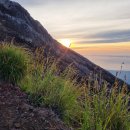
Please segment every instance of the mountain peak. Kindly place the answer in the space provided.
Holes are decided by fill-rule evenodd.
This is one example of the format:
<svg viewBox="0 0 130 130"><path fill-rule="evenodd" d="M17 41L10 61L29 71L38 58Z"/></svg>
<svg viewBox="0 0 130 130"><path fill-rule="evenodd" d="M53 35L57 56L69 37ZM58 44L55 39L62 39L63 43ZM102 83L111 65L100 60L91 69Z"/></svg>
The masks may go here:
<svg viewBox="0 0 130 130"><path fill-rule="evenodd" d="M38 21L33 19L27 11L19 4L15 2L7 0L0 0L0 22L2 26L0 28L3 31L6 31L2 29L1 28L5 26L6 26L6 30L8 33L9 35L7 36L8 38L10 34L11 35L13 35L16 39L17 41L17 37L19 42L28 42L29 44L33 43L33 47L34 45L38 46L38 44L42 45L45 42L52 42L53 40L53 39L48 33L44 27L42 27L42 26ZM3 37L4 39L6 38L4 37Z"/></svg>

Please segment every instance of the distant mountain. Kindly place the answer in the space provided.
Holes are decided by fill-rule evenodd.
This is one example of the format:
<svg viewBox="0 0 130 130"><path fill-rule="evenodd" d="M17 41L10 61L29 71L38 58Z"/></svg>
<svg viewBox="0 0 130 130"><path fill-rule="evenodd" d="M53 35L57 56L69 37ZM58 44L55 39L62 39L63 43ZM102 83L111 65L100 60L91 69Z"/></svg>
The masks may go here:
<svg viewBox="0 0 130 130"><path fill-rule="evenodd" d="M119 78L123 80L129 84L130 84L130 71L120 71L122 72L119 71L109 70L113 75L118 77Z"/></svg>
<svg viewBox="0 0 130 130"><path fill-rule="evenodd" d="M38 47L44 47L44 51L46 55L49 51L50 53L56 59L60 59L60 69L64 69L71 64L72 64L75 69L78 70L76 77L78 74L78 81L80 82L83 77L85 77L85 81L86 83L89 79L90 74L94 75L97 74L101 74L104 80L105 80L111 84L113 84L115 80L115 78L112 74L98 66L93 63L79 54L63 46L52 37L47 31L38 21L33 19L27 11L19 4L15 2L13 2L9 0L0 0L0 41L10 41L12 40L20 44L17 45L19 45L26 46L33 50ZM118 80L122 85L122 80ZM92 79L95 80L95 78Z"/></svg>

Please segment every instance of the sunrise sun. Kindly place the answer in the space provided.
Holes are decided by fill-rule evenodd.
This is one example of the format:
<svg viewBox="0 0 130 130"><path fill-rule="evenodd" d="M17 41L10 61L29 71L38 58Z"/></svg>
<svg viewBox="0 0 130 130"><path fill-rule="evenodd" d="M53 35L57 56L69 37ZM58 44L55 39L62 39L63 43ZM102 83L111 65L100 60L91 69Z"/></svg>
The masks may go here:
<svg viewBox="0 0 130 130"><path fill-rule="evenodd" d="M63 45L69 48L71 44L71 40L69 39L60 39L59 42Z"/></svg>

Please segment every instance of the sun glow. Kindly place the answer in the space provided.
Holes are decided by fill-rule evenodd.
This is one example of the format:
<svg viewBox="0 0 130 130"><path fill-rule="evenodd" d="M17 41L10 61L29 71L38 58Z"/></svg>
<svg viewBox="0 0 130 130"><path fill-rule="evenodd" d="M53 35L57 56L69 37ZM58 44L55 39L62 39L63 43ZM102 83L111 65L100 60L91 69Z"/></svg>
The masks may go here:
<svg viewBox="0 0 130 130"><path fill-rule="evenodd" d="M71 40L69 39L60 39L59 42L63 45L69 48L71 45Z"/></svg>

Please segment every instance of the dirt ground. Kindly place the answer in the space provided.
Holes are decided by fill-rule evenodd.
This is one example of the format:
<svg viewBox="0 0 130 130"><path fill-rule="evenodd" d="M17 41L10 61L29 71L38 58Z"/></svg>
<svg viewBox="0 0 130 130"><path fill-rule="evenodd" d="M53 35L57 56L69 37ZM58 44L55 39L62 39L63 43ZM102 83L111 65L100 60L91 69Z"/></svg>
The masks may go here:
<svg viewBox="0 0 130 130"><path fill-rule="evenodd" d="M17 87L12 85L0 85L0 130L71 130L65 126L63 122L59 119L58 118L52 111L45 108L36 108L30 104L26 94L20 90L21 89Z"/></svg>

